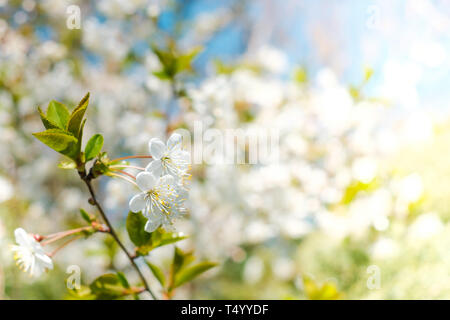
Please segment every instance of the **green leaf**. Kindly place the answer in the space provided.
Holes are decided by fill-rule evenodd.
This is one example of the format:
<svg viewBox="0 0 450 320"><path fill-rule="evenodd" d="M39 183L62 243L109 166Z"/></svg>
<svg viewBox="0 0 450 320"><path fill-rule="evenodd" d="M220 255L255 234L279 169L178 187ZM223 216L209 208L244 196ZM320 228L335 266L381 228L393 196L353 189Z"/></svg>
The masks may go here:
<svg viewBox="0 0 450 320"><path fill-rule="evenodd" d="M159 247L177 242L185 239L188 237L180 233L165 232L162 228L158 228L158 229L151 233L150 239L144 244L138 247L137 253L140 255L146 255L152 250Z"/></svg>
<svg viewBox="0 0 450 320"><path fill-rule="evenodd" d="M342 294L338 290L336 286L331 282L327 282L322 285L317 284L313 279L307 276L303 276L303 284L304 290L308 299L313 300L337 300L342 298Z"/></svg>
<svg viewBox="0 0 450 320"><path fill-rule="evenodd" d="M126 223L126 228L131 241L138 247L146 244L151 238L151 234L145 231L144 227L147 221L147 219L143 216L141 212L135 213L130 211L127 218Z"/></svg>
<svg viewBox="0 0 450 320"><path fill-rule="evenodd" d="M58 125L50 120L42 111L40 107L38 107L38 111L40 115L42 123L43 123L45 128L48 129L59 129Z"/></svg>
<svg viewBox="0 0 450 320"><path fill-rule="evenodd" d="M129 283L125 276L123 272L118 271L117 274L117 276L120 282L124 288L129 289L130 287Z"/></svg>
<svg viewBox="0 0 450 320"><path fill-rule="evenodd" d="M124 296L124 290L121 282L119 278L116 274L104 274L93 281L90 285L91 292L95 295L97 299L104 300L109 300L118 298Z"/></svg>
<svg viewBox="0 0 450 320"><path fill-rule="evenodd" d="M152 72L154 73L152 74L161 80L169 80L171 77L163 70L159 71Z"/></svg>
<svg viewBox="0 0 450 320"><path fill-rule="evenodd" d="M161 269L157 266L147 261L146 262L146 263L149 267L155 277L164 288L165 282L165 278L163 273Z"/></svg>
<svg viewBox="0 0 450 320"><path fill-rule="evenodd" d="M66 128L69 117L70 116L69 111L65 105L57 101L53 100L48 104L47 115L48 119L52 121L53 123L57 124L59 128L64 129Z"/></svg>
<svg viewBox="0 0 450 320"><path fill-rule="evenodd" d="M193 49L188 53L180 56L176 59L176 72L178 73L187 70L191 70L191 63L192 61L202 49L201 47L197 47Z"/></svg>
<svg viewBox="0 0 450 320"><path fill-rule="evenodd" d="M90 224L92 221L91 217L90 216L84 209L80 209L80 213L83 219Z"/></svg>
<svg viewBox="0 0 450 320"><path fill-rule="evenodd" d="M69 118L67 125L67 130L75 136L78 136L80 130L80 126L82 122L83 118L89 102L89 93L87 93L85 97L81 100L77 107L75 108Z"/></svg>
<svg viewBox="0 0 450 320"><path fill-rule="evenodd" d="M58 165L59 168L64 169L74 169L78 166L77 165L74 161L61 161Z"/></svg>
<svg viewBox="0 0 450 320"><path fill-rule="evenodd" d="M95 135L91 137L87 144L85 148L85 160L88 161L96 157L101 151L103 144L104 140L102 135L100 134L95 134Z"/></svg>
<svg viewBox="0 0 450 320"><path fill-rule="evenodd" d="M180 286L192 280L197 277L201 274L214 267L217 265L216 263L205 261L180 271L175 277L175 282L174 280L173 288L179 287Z"/></svg>
<svg viewBox="0 0 450 320"><path fill-rule="evenodd" d="M191 263L194 259L193 252L184 252L180 249L177 247L175 247L174 257L172 267L172 275L176 275L181 269Z"/></svg>
<svg viewBox="0 0 450 320"><path fill-rule="evenodd" d="M54 150L75 160L77 155L76 149L78 141L75 137L60 129L49 129L43 132L33 133L36 138Z"/></svg>

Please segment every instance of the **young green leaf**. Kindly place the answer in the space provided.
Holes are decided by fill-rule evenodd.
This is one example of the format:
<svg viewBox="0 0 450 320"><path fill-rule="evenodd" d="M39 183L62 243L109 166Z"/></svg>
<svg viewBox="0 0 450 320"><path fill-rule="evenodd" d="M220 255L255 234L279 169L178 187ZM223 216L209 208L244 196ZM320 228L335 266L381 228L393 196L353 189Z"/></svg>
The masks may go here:
<svg viewBox="0 0 450 320"><path fill-rule="evenodd" d="M176 275L181 269L191 263L194 259L193 252L189 251L190 252L184 252L180 249L177 247L175 247L174 257L172 267L172 275Z"/></svg>
<svg viewBox="0 0 450 320"><path fill-rule="evenodd" d="M70 160L68 161L61 161L58 165L59 168L64 169L75 169L77 166L75 162Z"/></svg>
<svg viewBox="0 0 450 320"><path fill-rule="evenodd" d="M177 242L183 240L187 238L187 236L185 236L181 233L173 232L165 232L162 228L158 228L158 229L151 233L150 239L144 244L138 247L137 253L140 255L146 255L152 250L159 247Z"/></svg>
<svg viewBox="0 0 450 320"><path fill-rule="evenodd" d="M84 209L80 209L80 213L82 217L86 222L90 224L92 221L91 217L90 216Z"/></svg>
<svg viewBox="0 0 450 320"><path fill-rule="evenodd" d="M85 97L81 100L77 107L75 108L69 118L67 125L67 130L75 136L78 136L80 130L80 126L82 122L83 118L89 102L89 93L87 93Z"/></svg>
<svg viewBox="0 0 450 320"><path fill-rule="evenodd" d="M141 212L135 213L130 211L127 218L126 223L126 228L131 241L138 247L146 244L150 240L151 234L145 231L144 229L147 219L143 216Z"/></svg>
<svg viewBox="0 0 450 320"><path fill-rule="evenodd" d="M65 129L70 115L68 110L66 106L58 101L53 100L48 104L47 115L48 119L60 127L58 128Z"/></svg>
<svg viewBox="0 0 450 320"><path fill-rule="evenodd" d="M76 154L76 148L78 141L75 137L60 129L49 129L45 131L37 133L33 133L34 136L43 143L58 152L69 157L70 158L75 159L77 155Z"/></svg>
<svg viewBox="0 0 450 320"><path fill-rule="evenodd" d="M103 300L107 300L114 299L124 296L124 290L119 278L116 274L104 274L93 281L90 285L91 292L95 295L97 299Z"/></svg>
<svg viewBox="0 0 450 320"><path fill-rule="evenodd" d="M161 269L157 266L147 261L146 262L146 263L149 267L155 277L164 288L165 285L165 278L163 273Z"/></svg>
<svg viewBox="0 0 450 320"><path fill-rule="evenodd" d="M176 60L176 72L179 73L187 70L191 70L192 69L191 64L194 59L201 50L203 48L199 47L196 47L186 54L180 55Z"/></svg>
<svg viewBox="0 0 450 320"><path fill-rule="evenodd" d="M95 135L91 137L87 144L85 148L85 160L88 161L94 159L101 151L103 144L104 140L102 135L100 134L95 134Z"/></svg>
<svg viewBox="0 0 450 320"><path fill-rule="evenodd" d="M217 265L216 263L205 261L188 268L182 270L177 274L175 276L175 280L173 285L173 289L174 288L178 287L192 280L196 277Z"/></svg>
<svg viewBox="0 0 450 320"><path fill-rule="evenodd" d="M42 111L40 107L38 107L38 111L40 115L41 119L41 120L43 124L46 129L59 129L58 125L50 120Z"/></svg>
<svg viewBox="0 0 450 320"><path fill-rule="evenodd" d="M129 283L128 282L128 281L125 276L122 272L119 271L116 273L118 278L120 282L124 288L129 289L130 287Z"/></svg>

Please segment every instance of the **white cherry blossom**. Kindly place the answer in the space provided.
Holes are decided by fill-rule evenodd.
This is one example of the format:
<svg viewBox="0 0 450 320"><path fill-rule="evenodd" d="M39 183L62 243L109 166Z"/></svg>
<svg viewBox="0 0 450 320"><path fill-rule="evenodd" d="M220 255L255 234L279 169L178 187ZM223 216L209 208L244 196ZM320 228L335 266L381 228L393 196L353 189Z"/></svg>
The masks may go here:
<svg viewBox="0 0 450 320"><path fill-rule="evenodd" d="M168 228L172 225L174 219L185 212L183 205L186 195L176 182L174 177L170 175L165 175L159 178L155 177L151 172L142 172L137 175L136 180L138 187L143 191L136 195L130 200L129 205L131 211L136 213L141 211L148 220L145 226L145 231L152 232L162 225L163 227Z"/></svg>
<svg viewBox="0 0 450 320"><path fill-rule="evenodd" d="M183 177L187 176L187 171L189 168L189 153L181 149L182 139L181 134L173 133L167 141L167 145L163 143L160 139L156 138L151 139L149 143L149 152L153 159L146 168L146 171L150 172L156 177L169 174L178 180Z"/></svg>
<svg viewBox="0 0 450 320"><path fill-rule="evenodd" d="M44 272L49 269L53 269L53 265L52 260L44 251L40 243L34 239L34 237L26 232L23 228L19 228L15 230L15 240L18 245L14 245L10 248L14 253L14 258L19 268L25 272L27 272L32 276L38 277Z"/></svg>

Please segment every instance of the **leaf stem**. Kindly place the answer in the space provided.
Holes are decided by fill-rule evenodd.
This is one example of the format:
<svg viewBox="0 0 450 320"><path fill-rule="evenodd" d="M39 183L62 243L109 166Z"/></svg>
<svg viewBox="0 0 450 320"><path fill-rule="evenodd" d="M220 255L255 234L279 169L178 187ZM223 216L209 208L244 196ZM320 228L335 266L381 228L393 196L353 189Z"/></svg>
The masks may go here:
<svg viewBox="0 0 450 320"><path fill-rule="evenodd" d="M155 301L157 298L152 291L149 286L144 276L134 260L133 256L129 252L119 238L116 232L97 199L95 192L92 186L91 179L91 175L86 175L85 172L79 172L80 177L85 183L88 189L92 199L92 203L96 206L102 217L109 229L109 233L114 239L122 250L126 255L130 261L134 269L135 269L144 285L146 292L147 290Z"/></svg>

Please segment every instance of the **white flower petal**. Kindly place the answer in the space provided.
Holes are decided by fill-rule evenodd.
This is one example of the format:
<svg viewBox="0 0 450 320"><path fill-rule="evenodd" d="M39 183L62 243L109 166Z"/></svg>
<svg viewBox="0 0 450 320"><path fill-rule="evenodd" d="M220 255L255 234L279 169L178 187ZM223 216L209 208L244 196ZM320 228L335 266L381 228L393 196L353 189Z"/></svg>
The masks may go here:
<svg viewBox="0 0 450 320"><path fill-rule="evenodd" d="M150 154L154 159L158 160L162 158L166 150L166 146L165 145L160 139L156 138L152 138L149 143L149 150Z"/></svg>
<svg viewBox="0 0 450 320"><path fill-rule="evenodd" d="M173 133L170 137L167 142L167 147L169 151L173 151L178 150L181 148L182 137L181 135L177 133Z"/></svg>
<svg viewBox="0 0 450 320"><path fill-rule="evenodd" d="M38 263L45 269L53 269L53 263L51 258L45 254L36 254L36 258Z"/></svg>
<svg viewBox="0 0 450 320"><path fill-rule="evenodd" d="M145 169L147 171L151 173L156 177L160 177L162 173L163 169L161 160L155 160L151 162L150 162Z"/></svg>
<svg viewBox="0 0 450 320"><path fill-rule="evenodd" d="M154 231L159 227L160 223L160 221L156 221L148 220L146 223L145 228L144 226L145 231L150 233Z"/></svg>
<svg viewBox="0 0 450 320"><path fill-rule="evenodd" d="M17 243L21 246L31 246L32 240L35 240L33 239L29 239L32 237L22 228L18 228L14 230L15 237L16 243Z"/></svg>
<svg viewBox="0 0 450 320"><path fill-rule="evenodd" d="M144 209L146 204L145 195L145 193L141 193L136 195L129 201L129 207L131 211L136 213Z"/></svg>
<svg viewBox="0 0 450 320"><path fill-rule="evenodd" d="M136 182L138 186L143 192L151 190L155 185L156 181L156 179L153 174L152 174L148 172L140 172L136 177Z"/></svg>

